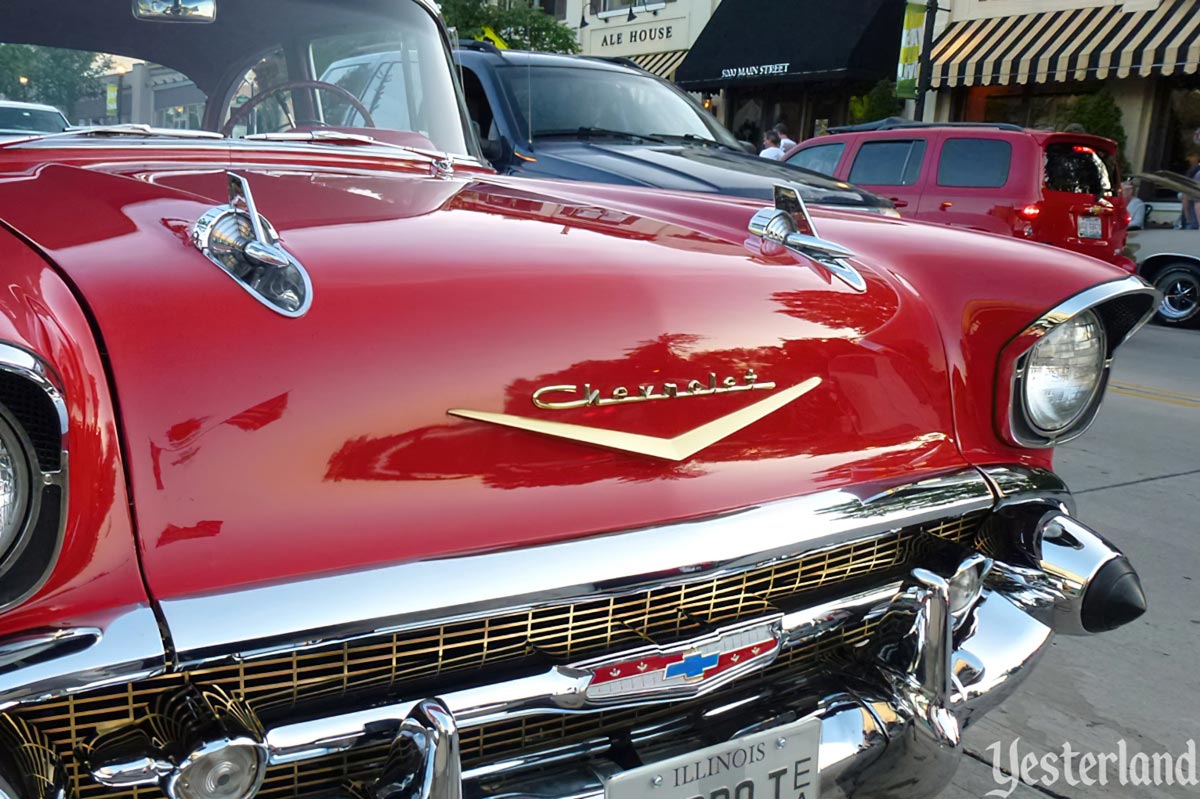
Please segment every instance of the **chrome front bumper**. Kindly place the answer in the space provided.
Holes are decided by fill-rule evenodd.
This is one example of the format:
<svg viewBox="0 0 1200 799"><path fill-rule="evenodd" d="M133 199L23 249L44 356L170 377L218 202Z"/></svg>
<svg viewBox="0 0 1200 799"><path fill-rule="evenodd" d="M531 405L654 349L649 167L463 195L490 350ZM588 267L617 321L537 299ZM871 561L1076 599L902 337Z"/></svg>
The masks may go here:
<svg viewBox="0 0 1200 799"><path fill-rule="evenodd" d="M692 563L727 574L808 555L826 545L876 541L910 524L986 513L988 535L973 540L1005 544L988 559L958 539L931 539L909 575L888 572L892 581L801 608L765 609L699 638L664 644L674 657L718 643L724 647L769 627L775 654L703 678L684 692L621 690L615 695L595 693L598 670L639 663L643 651L616 650L597 662L577 661L540 671L480 672L476 682L442 680L440 691L412 691L350 706L297 707L284 715L259 718L252 712L220 716L218 727L160 746L93 747L84 767L93 781L112 789L171 784L194 758L235 742L258 753L260 773L281 774L370 762L347 792L379 799L579 799L602 796L606 780L618 773L799 720L817 718L823 723L818 758L822 797L932 797L949 782L959 762L962 730L1010 695L1048 645L1052 632L1078 634L1110 629L1145 610L1138 579L1122 554L1071 516L1071 499L1061 481L1049 473L996 467L857 496L837 492L726 515L712 520L534 549L397 567L344 584L343 577L317 579L305 592L292 585L178 603L164 610L173 631L183 631L188 657L254 659L265 642L293 652L358 632L341 617L346 604L317 615L322 627L274 629L275 636L240 634L222 643L200 623L202 609L236 604L243 608L331 595L381 601L383 583L417 585L436 576L465 583L453 597L463 605L434 607L437 595L386 591L393 615L362 617L374 630L419 628L431 619L468 617L516 602L481 594L519 579L543 601L601 594L699 573ZM491 757L459 755L498 728L520 729L518 742ZM572 736L525 739L525 727L575 719ZM526 557L544 559L552 549L563 568L529 571ZM629 575L630 563L617 555L644 551L645 575ZM603 736L594 727L609 709L623 715ZM831 639L840 643L807 669L791 664L809 663ZM958 579L978 568L983 584Z"/></svg>
<svg viewBox="0 0 1200 799"><path fill-rule="evenodd" d="M917 581L867 610L912 630L910 636L875 650L861 672L802 686L769 685L726 700L703 714L703 724L732 730L731 739L810 717L822 721L819 755L820 797L932 797L950 782L961 756L961 729L1012 693L1050 642L1052 631L998 592L985 590L955 636L944 589ZM499 705L469 705L484 697L463 692L371 712L372 720L360 715L353 723L362 724L358 735L324 740L324 746L335 749L364 741L372 727L378 735L384 717L405 714L397 729L392 762L405 764L394 771L420 779L403 783L386 775L370 791L376 799L481 799L498 796L513 799L603 799L605 780L622 770L602 744L577 746L531 756L528 762L497 763L463 772L457 760L457 736L499 711ZM634 734L639 752L649 763L703 746L693 738L697 720L680 718L658 723ZM273 759L289 760L316 753L300 744L331 720L273 730L267 736ZM539 767L535 776L523 776L521 767L534 763ZM411 751L421 751L422 765L414 769L411 758ZM860 597L841 610L852 613L861 608Z"/></svg>
<svg viewBox="0 0 1200 799"><path fill-rule="evenodd" d="M934 796L950 782L960 761L963 729L1011 695L1050 643L1055 624L1068 635L1089 632L1081 622L1094 580L1112 564L1129 564L1115 548L1068 515L1065 506L1034 506L1041 515L1026 539L1035 544L1038 568L996 562L977 598L966 612L952 613L949 579L919 568L907 580L782 617L782 650L797 646L843 624L875 619L884 633L864 643L852 669L800 685L762 684L721 700L700 715L655 723L630 735L641 762L650 763L706 746L714 726L729 731L729 739L812 717L823 722L818 760L822 797L883 797L901 799ZM265 739L271 764L291 763L351 750L389 736L395 739L391 761L371 792L374 799L568 799L602 799L606 778L623 771L609 744L600 741L539 752L511 761L462 770L458 760L458 732L515 716L589 712L583 697L587 676L559 668L537 676L271 729ZM422 752L421 766L413 766L412 751Z"/></svg>

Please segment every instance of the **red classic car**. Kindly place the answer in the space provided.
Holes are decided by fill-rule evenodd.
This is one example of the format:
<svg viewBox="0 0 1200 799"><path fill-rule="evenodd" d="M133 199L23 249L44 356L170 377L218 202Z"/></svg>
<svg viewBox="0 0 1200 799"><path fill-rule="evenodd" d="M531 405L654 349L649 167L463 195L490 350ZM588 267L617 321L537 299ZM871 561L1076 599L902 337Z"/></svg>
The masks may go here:
<svg viewBox="0 0 1200 799"><path fill-rule="evenodd" d="M0 37L17 57L61 47L91 85L72 114L147 119L0 142L0 793L9 799L249 799L253 797L716 799L934 796L958 765L962 730L1010 694L1057 633L1097 633L1139 617L1146 606L1135 570L1118 550L1074 517L1071 494L1052 470L1053 446L1083 432L1097 413L1114 351L1152 314L1159 296L1137 277L1078 254L955 229L807 207L787 185L774 202L498 176L483 164L451 64L449 35L430 0L132 0L10 0L0 5ZM317 78L333 61L376 50L403 53L386 78L403 85L406 102L355 130L324 125L356 95Z"/></svg>

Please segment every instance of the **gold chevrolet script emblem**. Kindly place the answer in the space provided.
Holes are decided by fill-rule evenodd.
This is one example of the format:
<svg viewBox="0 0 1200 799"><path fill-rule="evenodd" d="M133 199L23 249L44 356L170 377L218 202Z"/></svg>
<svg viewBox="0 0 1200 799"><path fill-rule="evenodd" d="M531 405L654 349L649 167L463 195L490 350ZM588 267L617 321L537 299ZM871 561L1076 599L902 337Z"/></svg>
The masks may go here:
<svg viewBox="0 0 1200 799"><path fill-rule="evenodd" d="M449 415L541 434L582 443L673 461L681 461L778 410L812 390L822 382L820 377L812 377L797 385L775 392L776 384L759 382L755 373L750 370L742 383L731 377L720 381L711 373L707 382L694 380L683 386L673 383L638 387L634 392L620 386L605 396L589 384L579 387L572 385L547 386L534 392L532 399L534 406L549 410L556 410L703 397L738 392L773 391L770 396L671 438L631 433L501 413L460 409L447 410Z"/></svg>

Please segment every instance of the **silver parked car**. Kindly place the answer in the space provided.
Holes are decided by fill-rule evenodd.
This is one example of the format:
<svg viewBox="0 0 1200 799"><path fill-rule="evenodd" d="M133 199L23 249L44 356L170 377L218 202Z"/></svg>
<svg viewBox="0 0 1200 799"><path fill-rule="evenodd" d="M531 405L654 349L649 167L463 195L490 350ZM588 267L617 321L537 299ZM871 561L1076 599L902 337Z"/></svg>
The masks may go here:
<svg viewBox="0 0 1200 799"><path fill-rule="evenodd" d="M62 132L71 126L63 113L53 106L40 104L0 100L0 136L21 135L32 133Z"/></svg>
<svg viewBox="0 0 1200 799"><path fill-rule="evenodd" d="M1200 230L1188 230L1151 228L1129 232L1128 239L1133 255L1139 266L1139 273L1164 294L1156 319L1165 325L1191 328L1200 327ZM1193 200L1200 200L1200 182L1170 172L1156 172L1136 176L1143 180L1179 193Z"/></svg>

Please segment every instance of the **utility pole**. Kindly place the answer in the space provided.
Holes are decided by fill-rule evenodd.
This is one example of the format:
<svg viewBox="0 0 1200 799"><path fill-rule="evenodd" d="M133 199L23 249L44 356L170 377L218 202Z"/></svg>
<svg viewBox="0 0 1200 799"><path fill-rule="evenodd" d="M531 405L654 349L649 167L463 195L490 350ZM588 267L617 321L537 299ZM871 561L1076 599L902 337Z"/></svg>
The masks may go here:
<svg viewBox="0 0 1200 799"><path fill-rule="evenodd" d="M915 102L915 121L923 121L926 95L930 89L932 76L932 53L936 20L936 15L939 9L937 0L927 0L926 7L924 34L918 73L917 94Z"/></svg>

